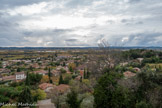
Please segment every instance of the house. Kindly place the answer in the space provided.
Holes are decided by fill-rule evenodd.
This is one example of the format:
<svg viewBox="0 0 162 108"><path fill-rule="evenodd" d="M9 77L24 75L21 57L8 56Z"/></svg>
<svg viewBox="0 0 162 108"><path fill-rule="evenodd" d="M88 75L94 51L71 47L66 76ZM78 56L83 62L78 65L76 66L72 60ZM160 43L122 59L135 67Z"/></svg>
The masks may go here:
<svg viewBox="0 0 162 108"><path fill-rule="evenodd" d="M32 67L37 69L38 67L39 69L39 65L36 63L35 62L32 66Z"/></svg>
<svg viewBox="0 0 162 108"><path fill-rule="evenodd" d="M124 66L128 64L128 62L124 62L119 64L122 66Z"/></svg>
<svg viewBox="0 0 162 108"><path fill-rule="evenodd" d="M79 81L80 81L80 80L82 77L83 76L78 76L74 79Z"/></svg>
<svg viewBox="0 0 162 108"><path fill-rule="evenodd" d="M9 74L11 71L10 70L5 68L1 68L0 70L0 74Z"/></svg>
<svg viewBox="0 0 162 108"><path fill-rule="evenodd" d="M135 73L128 71L127 71L123 73L125 78L130 78L136 75Z"/></svg>
<svg viewBox="0 0 162 108"><path fill-rule="evenodd" d="M59 76L61 73L61 71L57 70L52 70L52 72L51 72L53 76Z"/></svg>
<svg viewBox="0 0 162 108"><path fill-rule="evenodd" d="M16 75L16 80L22 80L26 78L26 74L23 72L18 72L14 75Z"/></svg>
<svg viewBox="0 0 162 108"><path fill-rule="evenodd" d="M45 91L46 92L48 92L55 87L55 85L48 83L43 83L39 85L39 88Z"/></svg>
<svg viewBox="0 0 162 108"><path fill-rule="evenodd" d="M82 70L80 70L80 75L83 79L84 75L84 71Z"/></svg>
<svg viewBox="0 0 162 108"><path fill-rule="evenodd" d="M9 65L8 61L3 61L2 63L2 67L5 68L7 68L5 67Z"/></svg>
<svg viewBox="0 0 162 108"><path fill-rule="evenodd" d="M2 77L2 81L15 81L16 79L15 75L10 75L12 76L6 76Z"/></svg>
<svg viewBox="0 0 162 108"><path fill-rule="evenodd" d="M78 70L83 70L88 66L85 65L81 65L76 68Z"/></svg>
<svg viewBox="0 0 162 108"><path fill-rule="evenodd" d="M39 74L43 75L47 75L49 73L47 71L43 70L38 70L40 71L35 71L33 72Z"/></svg>
<svg viewBox="0 0 162 108"><path fill-rule="evenodd" d="M137 58L137 60L141 63L142 62L144 58Z"/></svg>
<svg viewBox="0 0 162 108"><path fill-rule="evenodd" d="M55 89L60 93L64 93L69 91L70 90L70 86L65 84L61 84L55 87Z"/></svg>

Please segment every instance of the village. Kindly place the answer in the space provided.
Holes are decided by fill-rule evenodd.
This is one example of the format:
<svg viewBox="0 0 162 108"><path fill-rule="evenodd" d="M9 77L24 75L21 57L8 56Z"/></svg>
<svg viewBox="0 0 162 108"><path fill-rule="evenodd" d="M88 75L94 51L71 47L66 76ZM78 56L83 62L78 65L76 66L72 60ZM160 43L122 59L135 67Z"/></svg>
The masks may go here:
<svg viewBox="0 0 162 108"><path fill-rule="evenodd" d="M1 54L0 71L0 81L1 87L14 87L15 90L20 91L22 90L24 85L29 82L31 92L33 97L36 96L35 104L40 108L54 108L59 106L62 108L67 107L66 101L66 97L69 92L73 89L77 90L77 91L83 99L82 103L82 107L88 106L88 108L93 108L94 100L93 94L94 92L94 85L96 82L96 78L94 77L92 72L95 67L95 62L92 67L90 64L92 63L89 58L89 54L83 53L85 51L66 51L60 52L62 51L53 52L47 51L42 53L41 51L33 52L34 54L29 56L32 58L26 57L24 53L17 51L22 55L12 55L12 51L8 56ZM110 67L115 68L115 71L122 73L123 77L124 77L122 82L133 78L147 67L153 71L162 70L161 64L156 65L150 64L146 66L142 66L144 62L143 62L145 58L139 57L138 56L134 59L122 61L116 66L111 62ZM12 102L17 102L16 98L12 98ZM90 100L87 102L85 101Z"/></svg>

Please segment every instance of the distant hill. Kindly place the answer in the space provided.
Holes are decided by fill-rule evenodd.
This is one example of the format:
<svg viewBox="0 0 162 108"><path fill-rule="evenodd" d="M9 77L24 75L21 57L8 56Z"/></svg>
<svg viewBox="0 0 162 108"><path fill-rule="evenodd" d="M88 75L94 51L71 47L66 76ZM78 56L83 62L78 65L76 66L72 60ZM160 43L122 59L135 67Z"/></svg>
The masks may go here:
<svg viewBox="0 0 162 108"><path fill-rule="evenodd" d="M99 49L99 47L0 47L0 50L66 50L81 49ZM162 47L158 47L154 46L146 47L136 46L128 47L130 46L125 47L127 46L122 47L118 46L120 47L116 46L112 46L108 48L117 49L126 49L124 50L129 49L150 49L157 50L155 49L160 50L162 49Z"/></svg>

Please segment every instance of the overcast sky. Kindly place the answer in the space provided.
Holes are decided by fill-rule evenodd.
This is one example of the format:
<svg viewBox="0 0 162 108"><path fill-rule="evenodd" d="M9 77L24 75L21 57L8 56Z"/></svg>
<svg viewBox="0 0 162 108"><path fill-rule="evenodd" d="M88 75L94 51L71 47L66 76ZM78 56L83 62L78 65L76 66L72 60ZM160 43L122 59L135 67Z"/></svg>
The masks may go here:
<svg viewBox="0 0 162 108"><path fill-rule="evenodd" d="M71 46L88 46L86 47L94 46L98 46L98 43L102 40L108 41L110 45L135 46L162 46L162 0L0 0L0 47L8 46L12 46L45 47L58 47L62 46L66 47Z"/></svg>

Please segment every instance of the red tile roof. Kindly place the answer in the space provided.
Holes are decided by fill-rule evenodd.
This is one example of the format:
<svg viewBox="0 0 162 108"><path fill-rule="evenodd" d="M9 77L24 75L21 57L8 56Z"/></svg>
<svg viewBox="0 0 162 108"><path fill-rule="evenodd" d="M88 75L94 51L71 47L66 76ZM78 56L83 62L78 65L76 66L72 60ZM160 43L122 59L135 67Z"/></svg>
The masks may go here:
<svg viewBox="0 0 162 108"><path fill-rule="evenodd" d="M83 78L84 74L84 71L82 70L80 70L80 74Z"/></svg>
<svg viewBox="0 0 162 108"><path fill-rule="evenodd" d="M22 72L16 72L15 74L17 75L24 74L26 73Z"/></svg>
<svg viewBox="0 0 162 108"><path fill-rule="evenodd" d="M65 84L61 84L58 86L56 86L56 89L60 92L62 93L68 90L69 90L70 86Z"/></svg>
<svg viewBox="0 0 162 108"><path fill-rule="evenodd" d="M129 71L127 71L123 73L125 77L129 78L135 76L136 74Z"/></svg>
<svg viewBox="0 0 162 108"><path fill-rule="evenodd" d="M16 80L16 79L15 75L10 75L12 76L8 76L2 77L3 82L4 81L9 81L12 80L10 81Z"/></svg>
<svg viewBox="0 0 162 108"><path fill-rule="evenodd" d="M40 70L38 71L34 71L34 73L43 74L47 74L48 72L44 70Z"/></svg>
<svg viewBox="0 0 162 108"><path fill-rule="evenodd" d="M47 89L49 87L54 87L54 85L49 83L43 83L39 85L39 89L40 88L43 90Z"/></svg>

